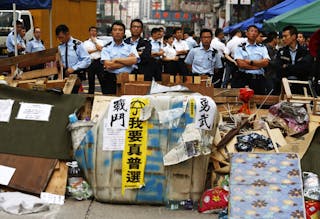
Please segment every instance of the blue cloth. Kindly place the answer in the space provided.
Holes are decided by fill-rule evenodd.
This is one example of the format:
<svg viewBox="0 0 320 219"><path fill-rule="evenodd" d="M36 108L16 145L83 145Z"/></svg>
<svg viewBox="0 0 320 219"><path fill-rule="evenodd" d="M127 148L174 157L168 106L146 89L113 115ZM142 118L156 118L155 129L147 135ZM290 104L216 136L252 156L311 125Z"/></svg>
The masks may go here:
<svg viewBox="0 0 320 219"><path fill-rule="evenodd" d="M246 60L255 60L268 59L270 60L266 46L254 44L249 44L247 41L244 47L240 46L236 48L234 58L235 60L239 59ZM249 74L255 74L262 75L264 74L264 70L265 69L261 68L257 70L251 70L239 69L242 71Z"/></svg>
<svg viewBox="0 0 320 219"><path fill-rule="evenodd" d="M207 50L201 45L202 46L191 49L187 56L185 60L185 64L192 65L192 73L203 74L213 74L215 68L222 68L222 65L221 58L216 51L214 54L212 47Z"/></svg>
<svg viewBox="0 0 320 219"><path fill-rule="evenodd" d="M10 32L6 40L7 51L10 53L10 52L14 52L15 51L15 47L14 32L12 32L14 31ZM24 41L18 33L17 36L17 44L19 45L23 45L21 46L25 47L25 43Z"/></svg>
<svg viewBox="0 0 320 219"><path fill-rule="evenodd" d="M254 22L258 22L262 23L264 20L268 20L269 19L297 8L315 1L316 0L286 0L266 10L259 12L254 15Z"/></svg>
<svg viewBox="0 0 320 219"><path fill-rule="evenodd" d="M41 51L45 50L45 48L41 40L40 40L32 39L34 40L30 40L27 44L26 48L26 52L30 53L35 52Z"/></svg>
<svg viewBox="0 0 320 219"><path fill-rule="evenodd" d="M104 47L101 53L101 61L103 61L107 60L111 61L116 58L124 58L129 57L130 54L134 54L137 58L137 62L140 60L139 57L138 53L136 49L133 45L125 43L124 41L119 45L118 45L113 41L112 40L111 44ZM133 71L134 65L130 66L126 66L118 69L108 70L110 72L116 74L127 72L130 73Z"/></svg>
<svg viewBox="0 0 320 219"><path fill-rule="evenodd" d="M34 1L26 0L1 0L0 3L0 7L1 9L5 9L12 10L12 4L15 3L16 5L16 9L19 10L38 9L48 9L52 7L52 0L38 0Z"/></svg>
<svg viewBox="0 0 320 219"><path fill-rule="evenodd" d="M74 69L75 71L88 68L91 63L91 59L89 54L85 48L84 47L82 42L71 37L67 43L68 47L68 67ZM65 56L66 48L66 44L61 44L58 46L61 56L62 62L64 67L66 67L66 65L65 60L66 60Z"/></svg>

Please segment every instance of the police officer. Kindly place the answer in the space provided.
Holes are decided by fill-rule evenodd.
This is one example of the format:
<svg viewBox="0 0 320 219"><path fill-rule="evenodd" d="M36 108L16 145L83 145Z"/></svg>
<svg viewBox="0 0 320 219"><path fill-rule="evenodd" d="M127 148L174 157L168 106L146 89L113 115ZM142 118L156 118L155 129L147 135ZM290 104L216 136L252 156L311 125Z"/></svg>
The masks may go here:
<svg viewBox="0 0 320 219"><path fill-rule="evenodd" d="M39 27L35 27L34 30L34 38L27 43L26 48L26 52L29 53L41 51L45 50L45 47L42 40L41 39L41 31Z"/></svg>
<svg viewBox="0 0 320 219"><path fill-rule="evenodd" d="M78 40L73 38L70 34L69 29L66 25L62 24L57 26L55 32L58 39L61 43L58 47L61 56L64 72L64 76L67 77L71 74L76 74L81 81L86 79L85 75L85 71L91 63L91 59L88 53L84 47L82 42ZM74 87L71 93L77 93L82 83L78 81Z"/></svg>
<svg viewBox="0 0 320 219"><path fill-rule="evenodd" d="M89 39L83 42L85 48L88 52L90 56L91 60L91 63L87 70L88 74L88 83L89 87L88 92L90 94L94 94L95 90L95 76L97 75L101 88L102 93L106 95L106 90L107 84L104 80L104 68L102 63L101 62L101 52L103 48L103 43L101 40L97 39L97 29L95 26L91 26L90 28L89 26Z"/></svg>
<svg viewBox="0 0 320 219"><path fill-rule="evenodd" d="M125 73L131 73L133 70L133 66L138 63L139 59L140 59L137 51L135 47L130 44L125 43L123 40L125 33L125 25L120 22L114 22L111 28L111 32L113 40L104 47L101 53L101 60L104 64L105 69L106 69L105 73L105 77L108 82L108 94L116 94L116 74Z"/></svg>
<svg viewBox="0 0 320 219"><path fill-rule="evenodd" d="M21 54L25 49L25 43L23 39L20 35L21 31L23 27L23 23L21 21L17 20L16 23L17 42L18 55L19 54ZM8 35L7 39L6 40L6 45L8 53L9 58L10 57L15 55L15 46L14 31L11 31Z"/></svg>
<svg viewBox="0 0 320 219"><path fill-rule="evenodd" d="M127 38L124 43L131 44L136 48L140 57L140 60L138 64L134 66L134 69L132 73L139 74L144 74L145 78L148 73L150 67L151 53L151 46L150 42L142 38L141 35L143 32L143 24L141 20L140 19L136 19L132 20L130 25L131 37Z"/></svg>
<svg viewBox="0 0 320 219"><path fill-rule="evenodd" d="M259 45L255 42L259 34L259 29L254 25L250 25L247 29L246 35L247 37L247 41L236 48L234 58L236 61L240 71L240 76L237 82L238 87L244 87L248 85L252 89L253 89L256 94L266 94L266 87L267 81L264 75L264 67L268 66L270 58L267 50L265 46L260 44Z"/></svg>
<svg viewBox="0 0 320 219"><path fill-rule="evenodd" d="M161 32L159 28L153 28L151 31L151 38L150 42L151 46L151 57L152 57L149 68L148 69L147 75L145 75L145 80L147 81L151 81L154 77L154 80L159 81L161 81L162 67L162 63L161 58L164 53L162 43L161 45L160 39L162 35L161 36Z"/></svg>
<svg viewBox="0 0 320 219"><path fill-rule="evenodd" d="M39 27L35 27L34 30L34 38L27 42L26 49L26 53L31 53L45 50L45 46L43 45L43 41L41 39L41 31ZM44 64L40 64L36 66L32 66L31 65L30 70L42 69L46 66Z"/></svg>
<svg viewBox="0 0 320 219"><path fill-rule="evenodd" d="M201 40L200 46L192 49L188 54L185 60L185 63L192 66L192 74L195 75L204 75L213 76L213 81L215 81L214 74L217 70L217 69L222 68L221 58L218 54L217 51L210 47L210 44L212 40L213 34L211 30L207 29L202 29L200 33L200 42Z"/></svg>

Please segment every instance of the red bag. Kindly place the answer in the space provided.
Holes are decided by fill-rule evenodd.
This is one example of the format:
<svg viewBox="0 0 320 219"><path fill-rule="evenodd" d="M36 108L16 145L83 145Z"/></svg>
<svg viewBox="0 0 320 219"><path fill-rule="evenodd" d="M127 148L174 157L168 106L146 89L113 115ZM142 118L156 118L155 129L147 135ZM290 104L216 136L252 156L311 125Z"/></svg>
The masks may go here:
<svg viewBox="0 0 320 219"><path fill-rule="evenodd" d="M319 219L320 217L320 202L318 201L306 201L305 203L306 213L307 219Z"/></svg>
<svg viewBox="0 0 320 219"><path fill-rule="evenodd" d="M199 206L198 207L198 211L201 213L209 213L218 212L228 206L228 200L229 192L220 187L215 187L215 188L207 190L204 192L200 200Z"/></svg>
<svg viewBox="0 0 320 219"><path fill-rule="evenodd" d="M239 113L243 112L247 114L251 114L248 102L252 98L254 94L254 90L251 89L246 87L247 88L240 88L239 93L239 98L242 102L243 100L243 104L239 110Z"/></svg>

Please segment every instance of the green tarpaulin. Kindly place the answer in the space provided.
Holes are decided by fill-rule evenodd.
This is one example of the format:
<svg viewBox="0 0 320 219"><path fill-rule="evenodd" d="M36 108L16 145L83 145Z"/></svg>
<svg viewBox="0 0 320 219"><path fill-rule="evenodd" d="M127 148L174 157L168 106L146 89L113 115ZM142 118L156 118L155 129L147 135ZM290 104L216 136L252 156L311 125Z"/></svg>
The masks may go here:
<svg viewBox="0 0 320 219"><path fill-rule="evenodd" d="M320 17L318 13L320 12L320 0L318 0L311 3L293 10L273 18L264 22L264 29L269 30L282 31L283 28L288 25L293 25L299 30L297 31L306 32L314 32L318 29L320 28Z"/></svg>
<svg viewBox="0 0 320 219"><path fill-rule="evenodd" d="M67 159L71 159L71 139L69 131L66 128L68 124L68 115L72 113L83 105L85 101L85 97L80 95L59 95L41 91L37 91L27 90L19 88L15 88L3 85L0 85L0 99L10 99L14 100L14 103L9 123L4 122L0 122L0 153L5 153L28 156L44 157L48 158ZM22 120L16 119L21 102L28 103L40 103L53 105L48 122L42 121Z"/></svg>

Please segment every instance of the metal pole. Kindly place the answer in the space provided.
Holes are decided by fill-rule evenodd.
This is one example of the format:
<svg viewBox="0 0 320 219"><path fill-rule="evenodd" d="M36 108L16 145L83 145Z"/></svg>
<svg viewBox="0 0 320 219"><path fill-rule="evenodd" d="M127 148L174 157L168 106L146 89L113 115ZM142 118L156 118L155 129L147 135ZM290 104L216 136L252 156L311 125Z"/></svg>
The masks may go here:
<svg viewBox="0 0 320 219"><path fill-rule="evenodd" d="M50 7L49 12L49 26L50 40L50 48L54 47L53 46L52 31L52 10Z"/></svg>
<svg viewBox="0 0 320 219"><path fill-rule="evenodd" d="M18 54L17 43L17 28L16 23L17 19L16 12L16 5L17 4L13 3L13 14L14 30L14 34L15 50L15 56L19 55Z"/></svg>

